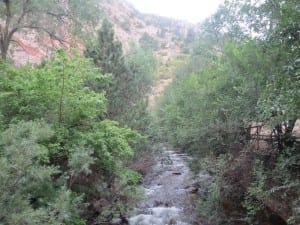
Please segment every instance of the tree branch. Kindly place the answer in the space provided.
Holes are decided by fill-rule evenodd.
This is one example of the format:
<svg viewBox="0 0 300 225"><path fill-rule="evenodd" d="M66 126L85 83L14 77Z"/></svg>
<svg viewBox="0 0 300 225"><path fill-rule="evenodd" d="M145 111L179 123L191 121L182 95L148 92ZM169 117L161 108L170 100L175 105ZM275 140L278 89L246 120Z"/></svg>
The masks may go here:
<svg viewBox="0 0 300 225"><path fill-rule="evenodd" d="M7 37L8 43L12 38L13 34L18 31L18 28L16 28L12 29L8 34Z"/></svg>
<svg viewBox="0 0 300 225"><path fill-rule="evenodd" d="M24 19L25 15L31 11L32 10L26 10L28 5L30 1L31 0L26 0L23 4L23 11L20 17L18 18L17 23L18 24L20 24L23 19Z"/></svg>
<svg viewBox="0 0 300 225"><path fill-rule="evenodd" d="M64 45L66 44L70 44L69 42L64 39L59 37L52 32L42 27L36 26L26 25L21 28L22 29L27 29L25 28L36 30L40 30L46 33L50 36L50 38L54 39L58 41L62 44Z"/></svg>
<svg viewBox="0 0 300 225"><path fill-rule="evenodd" d="M8 33L9 25L10 25L11 15L10 4L10 0L3 0L5 4L6 9L6 13L5 28L4 35L5 37Z"/></svg>
<svg viewBox="0 0 300 225"><path fill-rule="evenodd" d="M63 17L68 17L68 14L62 13L58 14L51 12L47 11L46 14L54 17L58 19L59 20L63 20Z"/></svg>

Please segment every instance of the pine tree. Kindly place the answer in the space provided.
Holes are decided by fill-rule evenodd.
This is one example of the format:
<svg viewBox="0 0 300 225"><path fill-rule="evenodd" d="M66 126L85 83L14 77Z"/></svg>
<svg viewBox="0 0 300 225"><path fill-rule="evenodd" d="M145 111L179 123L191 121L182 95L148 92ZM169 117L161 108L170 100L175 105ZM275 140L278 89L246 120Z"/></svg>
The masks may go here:
<svg viewBox="0 0 300 225"><path fill-rule="evenodd" d="M109 88L104 87L102 83L91 84L94 90L99 90L106 89L108 102L108 114L109 118L115 119L120 112L120 104L114 104L120 100L120 102L125 101L122 98L122 94L119 87L126 81L124 58L122 49L122 45L120 41L115 40L113 27L111 23L106 19L102 23L102 28L98 31L98 39L96 45L87 49L86 56L92 58L96 66L100 68L103 73L108 73L112 74L112 81Z"/></svg>

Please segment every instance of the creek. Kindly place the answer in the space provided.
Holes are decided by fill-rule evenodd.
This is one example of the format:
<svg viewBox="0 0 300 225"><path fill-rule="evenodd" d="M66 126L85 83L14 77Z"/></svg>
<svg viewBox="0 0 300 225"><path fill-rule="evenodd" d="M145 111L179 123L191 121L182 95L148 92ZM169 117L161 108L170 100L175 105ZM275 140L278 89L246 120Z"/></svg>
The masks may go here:
<svg viewBox="0 0 300 225"><path fill-rule="evenodd" d="M138 204L135 210L129 219L129 224L132 225L184 225L193 224L195 207L193 203L193 198L195 190L193 184L195 183L193 175L188 166L189 157L185 154L165 144L160 147L162 150L156 157L156 162L152 169L145 177L143 182L143 186L145 194L145 198Z"/></svg>

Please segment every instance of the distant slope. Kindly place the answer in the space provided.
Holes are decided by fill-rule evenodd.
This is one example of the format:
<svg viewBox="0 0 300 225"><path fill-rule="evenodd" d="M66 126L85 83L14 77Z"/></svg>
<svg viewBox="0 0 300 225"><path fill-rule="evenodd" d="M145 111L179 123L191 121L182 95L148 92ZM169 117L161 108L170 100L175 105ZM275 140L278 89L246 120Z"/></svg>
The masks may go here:
<svg viewBox="0 0 300 225"><path fill-rule="evenodd" d="M189 29L194 29L193 25L186 22L176 20L155 15L143 14L136 10L130 3L125 0L103 0L99 1L104 14L103 19L106 18L113 24L116 36L122 43L125 53L131 45L145 45L153 49L160 61L164 64L170 61L175 56L182 52L185 45L185 40ZM61 45L47 37L42 40L38 40L36 37L35 32L27 31L15 36L19 43L19 45L13 45L9 51L16 65L28 63L39 63L41 60L49 55L53 49L57 48ZM76 46L77 48L84 49L84 46L77 43L69 36L69 46ZM101 24L100 20L97 27L95 27L95 31L100 28Z"/></svg>

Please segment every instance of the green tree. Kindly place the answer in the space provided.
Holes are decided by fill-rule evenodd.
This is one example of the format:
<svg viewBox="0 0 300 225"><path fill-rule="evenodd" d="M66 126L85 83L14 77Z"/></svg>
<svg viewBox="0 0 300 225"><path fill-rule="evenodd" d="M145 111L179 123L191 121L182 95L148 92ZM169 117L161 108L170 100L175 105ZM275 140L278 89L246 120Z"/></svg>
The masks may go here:
<svg viewBox="0 0 300 225"><path fill-rule="evenodd" d="M178 70L186 75L176 77L167 94L166 100L162 102L160 117L166 129L171 141L178 145L181 145L200 154L212 152L219 153L225 152L230 149L231 145L242 140L243 127L247 127L251 121L256 121L257 116L256 111L256 106L267 79L266 75L270 69L267 63L269 59L255 42L248 42L248 43L237 45L230 43L226 44L222 51L222 55L209 60L205 58L206 65L200 69L196 67L194 73L189 74L191 68ZM186 64L189 66L196 60L192 57L191 63ZM260 60L264 57L264 61Z"/></svg>
<svg viewBox="0 0 300 225"><path fill-rule="evenodd" d="M101 71L112 74L112 80L108 88L102 86L104 85L98 82L90 85L96 90L106 90L108 102L108 108L107 113L109 118L119 121L122 125L126 124L135 129L144 130L145 124L143 121L146 114L147 103L146 96L153 81L153 76L156 66L156 62L152 53L148 50L139 49L134 46L125 57L122 52L122 44L118 41L114 40L114 31L110 22L104 20L101 28L98 33L98 39L96 45L87 49L86 56L91 57L94 61L95 65L99 67Z"/></svg>
<svg viewBox="0 0 300 225"><path fill-rule="evenodd" d="M119 82L118 89L116 90L118 97L114 98L114 107L117 111L117 118L122 124L126 124L131 127L140 131L144 133L149 124L149 117L147 109L148 105L148 96L147 96L154 81L154 76L156 69L156 61L155 57L151 51L142 48L132 47L126 55L125 60L126 76L124 76L124 80Z"/></svg>
<svg viewBox="0 0 300 225"><path fill-rule="evenodd" d="M86 120L100 116L106 111L106 100L103 93L97 93L86 86L86 82L92 80L97 80L104 83L108 81L108 76L102 75L96 67L88 60L81 57L75 52L73 57L69 57L66 52L62 50L57 52L50 61L43 64L34 69L27 67L23 67L22 71L12 68L3 64L7 72L7 76L1 78L1 85L2 91L0 103L0 110L8 124L12 119L17 120L30 120L40 118L44 118L48 121L63 124L66 126L73 126L81 123Z"/></svg>
<svg viewBox="0 0 300 225"><path fill-rule="evenodd" d="M113 76L115 78L121 75L124 71L124 59L121 41L115 40L115 37L113 27L111 23L106 19L104 19L101 27L98 32L98 36L95 45L87 48L86 55L94 60L95 65L99 67L103 73L111 73Z"/></svg>
<svg viewBox="0 0 300 225"><path fill-rule="evenodd" d="M42 143L51 137L54 133L46 123L40 120L35 122L22 122L12 125L0 135L0 141L1 145L0 150L0 187L1 191L0 198L0 208L1 206L0 218L1 224L6 224L10 225L17 224L23 224L27 225L32 224L53 224L57 225L62 224L76 224L80 221L78 209L81 198L70 191L63 187L57 187L51 178L58 173L58 169L52 166L41 164L47 157L47 149Z"/></svg>
<svg viewBox="0 0 300 225"><path fill-rule="evenodd" d="M119 108L117 105L116 107L114 103L120 96L119 87L125 80L125 69L123 51L121 42L117 41L114 36L114 31L112 25L109 21L105 19L102 24L101 28L98 32L98 37L97 41L95 45L87 48L86 56L92 58L96 66L98 66L102 72L112 74L112 79L110 84L108 88L102 85L104 84L98 82L91 85L95 90L106 90L107 94L108 104L108 108L107 113L110 118L115 118L118 114L117 112Z"/></svg>

